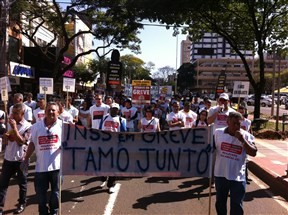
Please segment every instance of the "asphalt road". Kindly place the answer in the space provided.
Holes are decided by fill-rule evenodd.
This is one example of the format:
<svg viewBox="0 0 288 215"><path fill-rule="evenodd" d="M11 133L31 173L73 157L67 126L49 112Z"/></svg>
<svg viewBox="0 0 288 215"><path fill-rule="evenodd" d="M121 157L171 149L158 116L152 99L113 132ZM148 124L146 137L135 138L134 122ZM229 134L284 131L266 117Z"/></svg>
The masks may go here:
<svg viewBox="0 0 288 215"><path fill-rule="evenodd" d="M266 115L271 116L271 107L261 107L260 111L261 113ZM285 106L283 105L282 104L279 108L279 116L281 116L284 114L282 113L288 114L288 110L285 110ZM254 112L254 106L247 106L248 112ZM274 109L274 116L276 116L277 107L275 104Z"/></svg>
<svg viewBox="0 0 288 215"><path fill-rule="evenodd" d="M79 215L84 214L133 214L137 215L152 214L182 214L209 214L209 180L204 178L155 178L151 177L147 178L123 178L116 183L119 188L118 192L110 195L107 192L107 188L101 189L99 186L101 183L98 178L85 176L65 176L62 188L62 199L61 210L62 214L75 214ZM280 197L274 195L267 185L255 176L250 173L250 177L253 181L247 187L247 192L244 204L245 214L272 214L283 215L288 213L288 203ZM33 170L30 170L29 178L27 207L23 214L31 215L32 214L37 214L37 198L36 200L33 184ZM18 188L13 179L12 183L8 190L4 214L11 214L17 202L18 194ZM215 189L212 187L210 214L216 214L214 205L215 203Z"/></svg>

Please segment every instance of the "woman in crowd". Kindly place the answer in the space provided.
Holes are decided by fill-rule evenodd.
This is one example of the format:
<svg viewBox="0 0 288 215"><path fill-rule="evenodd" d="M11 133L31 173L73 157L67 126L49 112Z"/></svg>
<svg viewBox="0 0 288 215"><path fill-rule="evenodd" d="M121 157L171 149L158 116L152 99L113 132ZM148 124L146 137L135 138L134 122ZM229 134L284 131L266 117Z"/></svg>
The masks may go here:
<svg viewBox="0 0 288 215"><path fill-rule="evenodd" d="M144 116L140 121L139 119L138 125L138 129L142 132L153 132L160 131L160 128L159 119L153 116L154 112L151 106L149 106L145 108L144 112Z"/></svg>
<svg viewBox="0 0 288 215"><path fill-rule="evenodd" d="M89 100L85 100L82 104L79 110L79 118L82 125L86 127L90 127L89 123L90 121L89 119L90 115L89 108L92 106L92 102Z"/></svg>
<svg viewBox="0 0 288 215"><path fill-rule="evenodd" d="M207 120L208 112L206 108L201 108L199 111L198 117L196 121L193 122L192 128L199 127L203 127L208 126Z"/></svg>

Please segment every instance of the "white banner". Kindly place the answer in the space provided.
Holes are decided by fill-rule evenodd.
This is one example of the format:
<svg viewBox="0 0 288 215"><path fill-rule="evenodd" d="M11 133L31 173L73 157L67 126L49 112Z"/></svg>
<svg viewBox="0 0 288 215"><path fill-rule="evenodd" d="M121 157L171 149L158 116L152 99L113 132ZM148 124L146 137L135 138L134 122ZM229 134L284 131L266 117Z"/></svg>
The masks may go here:
<svg viewBox="0 0 288 215"><path fill-rule="evenodd" d="M62 142L62 175L85 175L108 176L150 176L173 177L189 177L193 176L202 177L209 177L210 162L212 153L212 131L211 126L203 128L184 129L173 131L167 131L151 133L142 133L138 132L124 133L117 133L105 132L100 130L88 129L82 126L78 126L67 124L64 125L64 134Z"/></svg>

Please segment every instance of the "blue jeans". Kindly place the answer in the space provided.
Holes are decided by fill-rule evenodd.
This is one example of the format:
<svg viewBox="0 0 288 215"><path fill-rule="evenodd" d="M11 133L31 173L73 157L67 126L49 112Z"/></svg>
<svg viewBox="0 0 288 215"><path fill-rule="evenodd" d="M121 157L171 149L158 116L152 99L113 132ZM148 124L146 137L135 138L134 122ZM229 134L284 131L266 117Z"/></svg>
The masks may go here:
<svg viewBox="0 0 288 215"><path fill-rule="evenodd" d="M35 175L34 185L35 187L36 195L38 202L38 207L39 213L40 215L49 214L48 211L48 207L46 206L47 202L47 192L49 188L49 183L51 186L51 193L49 201L50 214L56 214L58 213L59 205L59 170L54 170L56 171L42 172L36 172Z"/></svg>
<svg viewBox="0 0 288 215"><path fill-rule="evenodd" d="M20 166L21 162L17 161L9 161L4 159L3 165L2 166L2 170L0 180L0 207L4 207L5 200L7 192L7 191L11 177L17 173L17 181L19 188L19 198L18 200L19 204L26 204L27 184L27 176L20 170Z"/></svg>
<svg viewBox="0 0 288 215"><path fill-rule="evenodd" d="M216 197L216 205L215 203L217 214L220 215L226 215L227 213L227 200L229 192L230 190L230 214L233 215L242 215L244 214L243 207L243 202L245 195L246 185L246 181L241 182L229 180L223 177L215 177Z"/></svg>

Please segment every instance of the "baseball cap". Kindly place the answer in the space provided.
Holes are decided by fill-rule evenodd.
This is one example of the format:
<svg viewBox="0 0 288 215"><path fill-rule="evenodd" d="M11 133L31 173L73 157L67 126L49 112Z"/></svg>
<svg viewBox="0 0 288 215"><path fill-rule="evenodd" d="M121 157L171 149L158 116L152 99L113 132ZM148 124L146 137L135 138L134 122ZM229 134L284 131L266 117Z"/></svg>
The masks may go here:
<svg viewBox="0 0 288 215"><path fill-rule="evenodd" d="M115 103L112 103L111 106L111 108L115 108L120 109L120 108L119 104Z"/></svg>
<svg viewBox="0 0 288 215"><path fill-rule="evenodd" d="M219 99L222 99L220 98L227 100L229 100L229 97L227 93L222 93L221 95L220 93Z"/></svg>

